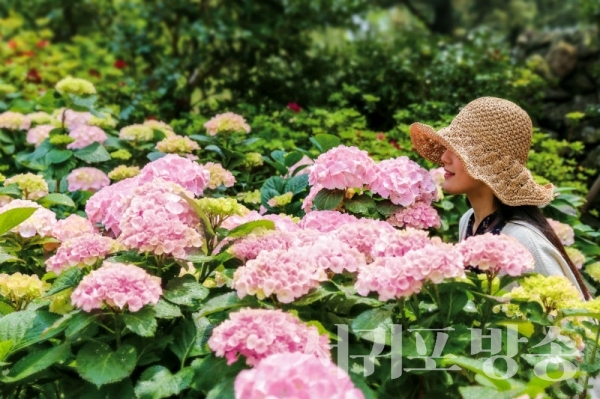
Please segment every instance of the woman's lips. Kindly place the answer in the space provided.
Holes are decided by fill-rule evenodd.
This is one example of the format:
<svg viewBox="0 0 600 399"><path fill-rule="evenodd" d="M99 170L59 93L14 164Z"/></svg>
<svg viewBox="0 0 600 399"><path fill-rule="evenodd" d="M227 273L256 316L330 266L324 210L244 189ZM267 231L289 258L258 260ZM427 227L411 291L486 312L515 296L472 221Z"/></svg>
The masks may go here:
<svg viewBox="0 0 600 399"><path fill-rule="evenodd" d="M453 174L455 173L453 173L446 171L445 170L444 178L447 179L455 175Z"/></svg>

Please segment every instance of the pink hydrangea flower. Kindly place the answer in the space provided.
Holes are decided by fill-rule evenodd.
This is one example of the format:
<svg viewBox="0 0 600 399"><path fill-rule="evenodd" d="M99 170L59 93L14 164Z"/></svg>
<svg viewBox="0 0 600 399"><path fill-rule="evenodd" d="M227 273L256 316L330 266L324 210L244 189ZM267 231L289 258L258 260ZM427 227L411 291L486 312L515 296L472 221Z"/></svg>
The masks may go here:
<svg viewBox="0 0 600 399"><path fill-rule="evenodd" d="M223 168L221 164L211 162L207 162L203 167L210 172L210 180L207 188L213 189L213 190L222 185L225 187L231 187L235 184L236 180L231 172Z"/></svg>
<svg viewBox="0 0 600 399"><path fill-rule="evenodd" d="M247 124L245 119L241 116L231 112L227 112L222 114L218 114L205 123L204 126L206 128L209 135L214 136L218 133L223 132L242 132L249 133L251 129L249 125Z"/></svg>
<svg viewBox="0 0 600 399"><path fill-rule="evenodd" d="M15 130L27 130L30 128L31 122L27 116L23 114L18 112L7 111L0 114L0 129Z"/></svg>
<svg viewBox="0 0 600 399"><path fill-rule="evenodd" d="M342 273L344 270L350 272L355 272L366 265L366 256L356 249L351 247L346 243L332 237L324 236L310 244L302 247L306 257L313 260L320 268L330 270L335 273Z"/></svg>
<svg viewBox="0 0 600 399"><path fill-rule="evenodd" d="M83 125L87 125L87 124L93 116L90 112L80 112L68 109L62 111L57 115L56 119L62 124L64 119L64 124L69 130L73 130Z"/></svg>
<svg viewBox="0 0 600 399"><path fill-rule="evenodd" d="M277 230L284 231L293 232L299 230L300 228L297 223L293 220L291 216L284 214L269 214L265 215L262 215L262 219L267 220L273 221Z"/></svg>
<svg viewBox="0 0 600 399"><path fill-rule="evenodd" d="M106 141L108 137L104 131L100 128L96 126L79 125L69 132L69 136L76 140L73 142L68 144L67 147L69 149L79 149L84 148L92 144L97 142L101 144Z"/></svg>
<svg viewBox="0 0 600 399"><path fill-rule="evenodd" d="M332 231L345 224L357 222L359 219L352 215L335 211L313 211L306 214L299 223L300 228L306 229L307 228L314 229L326 233Z"/></svg>
<svg viewBox="0 0 600 399"><path fill-rule="evenodd" d="M500 273L504 273L514 276L518 276L529 270L533 270L534 266L534 259L530 252L515 238L504 234L494 235L490 233L470 237L458 244L458 248L464 257L465 266L469 266L477 267L483 271L488 271L494 275Z"/></svg>
<svg viewBox="0 0 600 399"><path fill-rule="evenodd" d="M385 301L409 296L420 291L425 280L430 280L437 284L445 278L464 276L464 264L459 252L450 244L432 244L419 249L409 251L402 257L377 257L374 262L359 270L355 286L358 293L365 296L372 291L377 293L380 301Z"/></svg>
<svg viewBox="0 0 600 399"><path fill-rule="evenodd" d="M72 170L69 174L66 179L68 183L68 190L72 192L79 190L91 191L94 192L99 190L102 188L110 185L110 180L106 174L99 169L91 167L80 167Z"/></svg>
<svg viewBox="0 0 600 399"><path fill-rule="evenodd" d="M376 167L377 173L377 179L371 183L370 188L374 193L378 194L382 197L390 200L393 204L400 205L407 207L419 201L424 202L428 204L437 198L437 188L433 180L428 171L421 167L415 162L404 156L392 159L379 162Z"/></svg>
<svg viewBox="0 0 600 399"><path fill-rule="evenodd" d="M42 142L48 138L51 131L57 127L47 124L42 124L44 125L39 125L28 130L26 137L26 142L35 146L35 147L39 146Z"/></svg>
<svg viewBox="0 0 600 399"><path fill-rule="evenodd" d="M569 246L574 244L574 239L575 237L573 228L569 225L555 220L550 218L546 218L548 222L564 246Z"/></svg>
<svg viewBox="0 0 600 399"><path fill-rule="evenodd" d="M94 224L99 223L103 224L106 229L110 231L117 237L120 233L119 225L122 215L125 210L125 200L129 198L132 194L133 189L140 185L136 177L122 180L109 186L105 187L90 197L86 203L85 210L89 220Z"/></svg>
<svg viewBox="0 0 600 399"><path fill-rule="evenodd" d="M112 308L127 309L131 312L137 312L144 306L148 304L155 304L159 301L162 291L160 278L150 275L142 268L129 264L105 262L103 266L84 277L71 296L71 300L74 306L89 312L95 309L100 309L105 305Z"/></svg>
<svg viewBox="0 0 600 399"><path fill-rule="evenodd" d="M342 145L333 148L319 156L312 167L309 176L309 182L311 186L319 185L330 190L334 189L361 188L374 182L377 176L377 170L375 162L370 158L367 152L354 147L349 147Z"/></svg>
<svg viewBox="0 0 600 399"><path fill-rule="evenodd" d="M67 218L59 220L56 223L51 235L63 243L66 240L90 233L95 233L96 231L92 223L87 219L75 214L70 214Z"/></svg>
<svg viewBox="0 0 600 399"><path fill-rule="evenodd" d="M274 295L280 303L288 303L308 293L312 288L316 288L321 281L327 281L327 276L324 270L311 258L306 257L306 250L302 247L285 250L261 251L255 259L248 261L245 266L240 267L234 272L233 285L237 292L238 297L242 298L247 295L255 295L260 299Z"/></svg>
<svg viewBox="0 0 600 399"><path fill-rule="evenodd" d="M441 220L435 208L428 204L423 202L418 202L408 207L400 209L390 216L387 220L388 223L394 226L401 227L407 226L419 229L426 229L431 227L438 228L441 226Z"/></svg>
<svg viewBox="0 0 600 399"><path fill-rule="evenodd" d="M175 154L170 154L147 164L140 172L138 179L141 184L150 182L156 178L160 178L178 184L195 195L202 195L203 191L208 185L210 181L210 172L201 165L193 161Z"/></svg>
<svg viewBox="0 0 600 399"><path fill-rule="evenodd" d="M296 163L290 167L289 166L288 173L284 176L287 178L294 176L306 174L310 174L311 167L314 163L314 160L309 157L305 155ZM294 174L295 171L302 166L306 166L298 171L298 172Z"/></svg>
<svg viewBox="0 0 600 399"><path fill-rule="evenodd" d="M316 327L307 325L291 314L278 310L254 309L243 309L229 314L229 319L215 327L209 340L208 345L217 357L227 357L227 364L233 364L240 355L246 357L246 363L251 366L255 366L262 359L276 353L298 352L311 355L316 351L326 359L330 359L330 349L327 335L320 335Z"/></svg>
<svg viewBox="0 0 600 399"><path fill-rule="evenodd" d="M184 259L187 249L201 246L203 241L198 231L190 226L196 225L199 221L197 215L186 201L179 194L183 193L191 195L180 186L160 179L156 179L151 182L134 189L131 196L123 201L124 210L119 226L121 232L117 240L127 248L135 248L142 252L151 252L157 255L165 253Z"/></svg>
<svg viewBox="0 0 600 399"><path fill-rule="evenodd" d="M358 220L357 222L344 224L330 233L332 236L344 242L363 253L369 261L373 258L372 249L376 242L385 234L393 233L396 229L386 222L363 218Z"/></svg>
<svg viewBox="0 0 600 399"><path fill-rule="evenodd" d="M80 267L91 266L108 255L120 249L120 247L116 241L111 238L92 233L88 233L67 240L60 245L55 255L46 260L46 271L53 272L58 275L67 269L76 266Z"/></svg>
<svg viewBox="0 0 600 399"><path fill-rule="evenodd" d="M374 244L371 251L373 258L382 257L399 257L404 256L410 250L422 248L431 244L427 231L414 229L409 227L405 229L383 234Z"/></svg>
<svg viewBox="0 0 600 399"><path fill-rule="evenodd" d="M43 207L37 203L29 200L25 200L15 199L0 208L0 214L10 209L30 207L37 209L30 217L14 228L10 231L20 235L25 238L30 238L36 235L43 237L51 236L52 231L57 221L55 213Z"/></svg>
<svg viewBox="0 0 600 399"><path fill-rule="evenodd" d="M245 262L256 258L260 252L264 251L281 250L286 250L292 247L297 237L294 233L290 233L276 230L270 230L260 234L252 234L236 241L228 250L232 255Z"/></svg>
<svg viewBox="0 0 600 399"><path fill-rule="evenodd" d="M325 362L314 356L308 357L298 352L274 354L264 359L253 369L240 371L234 383L235 399L297 399L325 398L330 399L364 399L364 394L358 389L354 385L347 373L331 362Z"/></svg>

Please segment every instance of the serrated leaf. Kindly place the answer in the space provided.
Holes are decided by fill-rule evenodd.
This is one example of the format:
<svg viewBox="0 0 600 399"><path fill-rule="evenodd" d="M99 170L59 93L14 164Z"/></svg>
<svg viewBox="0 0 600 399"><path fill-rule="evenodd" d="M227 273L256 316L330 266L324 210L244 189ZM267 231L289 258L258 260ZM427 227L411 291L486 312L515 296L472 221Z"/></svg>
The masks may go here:
<svg viewBox="0 0 600 399"><path fill-rule="evenodd" d="M366 195L361 195L359 196L355 196L351 199L344 202L344 208L350 212L361 215L367 215L376 209L376 205L374 200L370 197Z"/></svg>
<svg viewBox="0 0 600 399"><path fill-rule="evenodd" d="M133 346L127 345L122 345L117 351L113 351L108 345L102 342L97 341L87 344L78 352L76 359L78 372L81 377L99 387L103 385L119 381L129 376L135 368L137 359L137 351Z"/></svg>
<svg viewBox="0 0 600 399"><path fill-rule="evenodd" d="M209 294L209 290L196 281L194 277L190 275L184 275L183 277L172 279L167 285L163 293L163 297L169 301L179 305L192 306L196 306L198 302L206 298Z"/></svg>
<svg viewBox="0 0 600 399"><path fill-rule="evenodd" d="M54 148L47 153L45 157L45 161L46 165L54 164L58 164L67 160L73 156L73 151L69 150L65 150Z"/></svg>
<svg viewBox="0 0 600 399"><path fill-rule="evenodd" d="M392 311L388 309L380 308L370 309L360 314L352 321L351 327L352 331L359 337L371 341L378 339L377 335L373 332L379 327L384 328L385 325L391 325L392 323L391 317ZM386 342L388 339L388 335L386 332L385 336Z"/></svg>
<svg viewBox="0 0 600 399"><path fill-rule="evenodd" d="M14 364L11 368L7 376L3 376L0 380L7 383L19 381L47 368L56 363L66 360L71 354L69 344L64 344L48 349L35 351L27 355Z"/></svg>
<svg viewBox="0 0 600 399"><path fill-rule="evenodd" d="M259 228L269 230L274 230L275 226L274 222L270 220L257 220L244 223L234 228L227 233L227 238L238 238L246 236L251 233L255 229Z"/></svg>
<svg viewBox="0 0 600 399"><path fill-rule="evenodd" d="M10 313L0 318L0 342L9 340L13 342L13 347L21 342L24 338L27 332L33 325L36 315L35 311L25 310L25 311Z"/></svg>
<svg viewBox="0 0 600 399"><path fill-rule="evenodd" d="M156 319L155 313L152 307L147 306L136 312L130 312L123 315L123 319L126 327L137 335L145 337L152 337L155 333L158 325Z"/></svg>
<svg viewBox="0 0 600 399"><path fill-rule="evenodd" d="M76 267L71 267L65 271L60 274L55 280L50 289L46 292L45 297L56 294L66 289L75 287L79 284L83 277L83 271Z"/></svg>
<svg viewBox="0 0 600 399"><path fill-rule="evenodd" d="M96 142L79 150L74 151L74 155L75 157L88 163L94 163L107 161L111 159L110 155L102 145Z"/></svg>
<svg viewBox="0 0 600 399"><path fill-rule="evenodd" d="M205 399L235 399L234 386L235 377L231 376L229 377L223 378L209 390Z"/></svg>
<svg viewBox="0 0 600 399"><path fill-rule="evenodd" d="M223 380L228 377L235 377L244 367L243 362L236 362L230 365L227 364L227 360L224 358L218 358L212 355L210 355L204 358L194 360L191 365L195 372L195 377L190 386L196 390L203 391L210 391L215 386L215 382L213 376L218 375Z"/></svg>
<svg viewBox="0 0 600 399"><path fill-rule="evenodd" d="M393 204L392 202L388 200L384 200L376 203L376 208L378 212L382 215L387 218L393 214L398 210L403 208L402 206Z"/></svg>
<svg viewBox="0 0 600 399"><path fill-rule="evenodd" d="M175 340L169 347L182 363L184 363L186 359L206 353L204 347L214 326L210 322L206 317L195 317L191 320L182 320L175 331Z"/></svg>
<svg viewBox="0 0 600 399"><path fill-rule="evenodd" d="M158 303L154 306L155 316L158 318L170 319L172 318L181 317L182 315L180 308L177 306L169 303L162 299L160 299Z"/></svg>
<svg viewBox="0 0 600 399"><path fill-rule="evenodd" d="M15 208L5 211L0 214L0 236L4 234L20 224L21 223L29 218L36 210L36 208L28 207L21 208Z"/></svg>
<svg viewBox="0 0 600 399"><path fill-rule="evenodd" d="M345 191L341 190L334 189L334 190L323 189L318 192L313 201L313 205L319 210L334 210L338 208L344 199Z"/></svg>
<svg viewBox="0 0 600 399"><path fill-rule="evenodd" d="M335 147L339 146L341 141L339 137L333 135L327 134L318 134L309 139L317 148L320 152L324 153Z"/></svg>
<svg viewBox="0 0 600 399"><path fill-rule="evenodd" d="M301 174L288 179L285 184L284 192L291 192L295 195L300 193L306 189L308 185L308 178L309 178L308 174Z"/></svg>
<svg viewBox="0 0 600 399"><path fill-rule="evenodd" d="M158 365L148 368L143 372L134 389L137 399L160 399L176 395L180 392L179 384L177 380L166 367Z"/></svg>
<svg viewBox="0 0 600 399"><path fill-rule="evenodd" d="M221 311L229 309L243 306L244 304L239 298L236 292L229 292L212 298L205 303L196 315L200 316L204 316Z"/></svg>
<svg viewBox="0 0 600 399"><path fill-rule="evenodd" d="M276 150L271 152L271 158L275 160L277 162L283 165L285 165L285 152L281 150Z"/></svg>
<svg viewBox="0 0 600 399"><path fill-rule="evenodd" d="M289 167L288 168L292 166L298 162L303 158L303 154L297 150L285 155L284 162L285 166Z"/></svg>
<svg viewBox="0 0 600 399"><path fill-rule="evenodd" d="M51 205L62 205L70 207L75 207L74 201L68 196L64 194L56 193L50 193L36 201L43 206L47 208Z"/></svg>
<svg viewBox="0 0 600 399"><path fill-rule="evenodd" d="M22 198L22 191L19 189L17 184L11 184L5 187L0 187L0 195L5 195L10 196L14 198Z"/></svg>

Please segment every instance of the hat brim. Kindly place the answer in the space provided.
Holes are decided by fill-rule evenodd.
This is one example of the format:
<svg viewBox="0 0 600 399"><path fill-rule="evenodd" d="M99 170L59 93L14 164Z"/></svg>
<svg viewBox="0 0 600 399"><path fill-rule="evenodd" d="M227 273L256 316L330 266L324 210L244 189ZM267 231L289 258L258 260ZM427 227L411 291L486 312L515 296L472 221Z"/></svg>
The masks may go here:
<svg viewBox="0 0 600 399"><path fill-rule="evenodd" d="M533 178L527 167L513 160L505 160L503 168L497 168L494 164L500 160L501 154L494 154L491 148L488 156L490 161L478 166L473 163L458 142L456 147L452 144L453 138L451 127L445 127L436 132L431 126L417 122L410 125L410 135L413 146L421 156L439 165L443 164L441 157L448 147L461 161L467 173L472 177L485 183L502 203L512 206L529 205L543 206L551 202L554 196L552 184L540 185Z"/></svg>

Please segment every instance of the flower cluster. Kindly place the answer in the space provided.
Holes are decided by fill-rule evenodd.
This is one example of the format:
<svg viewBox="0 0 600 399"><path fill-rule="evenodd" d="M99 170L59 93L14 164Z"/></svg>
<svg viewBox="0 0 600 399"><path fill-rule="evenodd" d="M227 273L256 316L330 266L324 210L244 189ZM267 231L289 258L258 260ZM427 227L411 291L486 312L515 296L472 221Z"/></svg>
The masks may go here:
<svg viewBox="0 0 600 399"><path fill-rule="evenodd" d="M43 124L32 128L28 130L26 137L26 142L35 146L35 147L39 146L42 142L48 138L52 130L56 129L56 126L48 124Z"/></svg>
<svg viewBox="0 0 600 399"><path fill-rule="evenodd" d="M392 232L382 234L372 247L371 254L374 258L381 257L399 257L403 256L409 251L415 249L419 249L431 244L434 240L430 240L427 231L415 229L409 227L402 230L395 230Z"/></svg>
<svg viewBox="0 0 600 399"><path fill-rule="evenodd" d="M19 302L23 300L29 301L42 296L50 286L48 283L41 281L37 275L24 275L19 272L10 275L3 273L0 274L0 295L6 298L12 302Z"/></svg>
<svg viewBox="0 0 600 399"><path fill-rule="evenodd" d="M458 249L464 255L465 266L473 266L490 273L494 276L501 272L505 273L512 276L518 276L529 270L533 270L534 264L534 258L528 250L514 238L503 234L497 235L488 233L470 237L458 244Z"/></svg>
<svg viewBox="0 0 600 399"><path fill-rule="evenodd" d="M336 211L313 211L305 215L299 223L299 227L303 229L314 229L326 233L332 231L345 224L357 222L359 219L352 215L343 213Z"/></svg>
<svg viewBox="0 0 600 399"><path fill-rule="evenodd" d="M224 220L235 215L240 216L247 214L249 210L232 198L223 198L225 197L215 198L205 197L195 200L195 201L200 209L204 212L212 223L212 227L220 227L220 226Z"/></svg>
<svg viewBox="0 0 600 399"><path fill-rule="evenodd" d="M120 232L119 224L123 213L125 209L125 200L129 198L134 188L138 187L138 182L137 178L128 178L106 187L97 192L89 198L85 206L85 210L89 220L94 224L99 223L103 224L106 229L112 231L116 237Z"/></svg>
<svg viewBox="0 0 600 399"><path fill-rule="evenodd" d="M299 353L282 353L271 355L263 360L253 369L240 371L234 383L235 399L293 398L317 398L340 399L364 399L364 394L358 389L354 385L347 373L331 362L324 363L316 357L312 356L307 357Z"/></svg>
<svg viewBox="0 0 600 399"><path fill-rule="evenodd" d="M209 135L214 136L219 133L234 132L242 132L249 133L251 129L249 125L247 124L245 119L241 116L231 112L227 112L222 114L218 114L204 124L205 129L206 128Z"/></svg>
<svg viewBox="0 0 600 399"><path fill-rule="evenodd" d="M31 173L24 174L18 174L11 177L4 181L4 186L7 186L11 184L16 184L21 191L23 199L34 200L39 199L48 194L48 185L45 179L40 175L35 175Z"/></svg>
<svg viewBox="0 0 600 399"><path fill-rule="evenodd" d="M52 235L61 242L89 233L95 233L95 229L92 223L87 219L75 214L70 214L67 218L59 220L56 223Z"/></svg>
<svg viewBox="0 0 600 399"><path fill-rule="evenodd" d="M75 78L69 76L61 80L57 83L55 87L58 92L62 94L71 94L80 96L83 95L89 95L96 94L96 90L93 84L87 80Z"/></svg>
<svg viewBox="0 0 600 399"><path fill-rule="evenodd" d="M584 254L576 248L572 247L565 247L565 250L567 254L575 266L579 269L581 269L586 260L586 258Z"/></svg>
<svg viewBox="0 0 600 399"><path fill-rule="evenodd" d="M29 130L31 122L26 116L17 112L7 111L0 114L0 129L4 128L10 130Z"/></svg>
<svg viewBox="0 0 600 399"><path fill-rule="evenodd" d="M164 153L187 154L200 149L198 143L185 136L174 135L165 138L158 142L155 146L156 150Z"/></svg>
<svg viewBox="0 0 600 399"><path fill-rule="evenodd" d="M273 197L267 201L267 204L271 207L275 208L277 207L281 207L290 204L294 195L294 193L292 192L288 192L281 195Z"/></svg>
<svg viewBox="0 0 600 399"><path fill-rule="evenodd" d="M308 293L312 288L316 288L322 281L327 281L327 276L324 270L312 258L307 258L305 248L299 247L286 250L261 251L256 258L247 262L245 266L240 267L234 272L233 285L240 299L247 295L255 295L260 299L274 295L280 303L290 303L296 299Z"/></svg>
<svg viewBox="0 0 600 399"><path fill-rule="evenodd" d="M600 262L589 263L585 268L585 272L596 282L600 282Z"/></svg>
<svg viewBox="0 0 600 399"><path fill-rule="evenodd" d="M256 152L250 152L246 153L242 162L242 167L249 169L261 166L263 165L264 161L261 154Z"/></svg>
<svg viewBox="0 0 600 399"><path fill-rule="evenodd" d="M35 112L28 114L27 113L27 117L30 121L32 125L39 125L50 124L54 121L51 115L47 113L42 111L37 111L39 112Z"/></svg>
<svg viewBox="0 0 600 399"><path fill-rule="evenodd" d="M208 162L203 165L205 169L209 171L210 175L210 180L207 187L213 190L222 185L225 187L231 187L235 184L236 180L232 173L224 168L218 163Z"/></svg>
<svg viewBox="0 0 600 399"><path fill-rule="evenodd" d="M92 266L100 260L104 259L107 255L121 249L116 241L111 238L92 233L88 233L68 239L61 244L55 255L46 260L46 267L48 272L53 272L57 275L70 268L76 266L82 268L86 266Z"/></svg>
<svg viewBox="0 0 600 399"><path fill-rule="evenodd" d="M60 109L55 111L54 115L60 125L65 125L69 130L73 130L82 125L86 125L92 117L92 114L88 112L80 112L69 109Z"/></svg>
<svg viewBox="0 0 600 399"><path fill-rule="evenodd" d="M75 140L75 141L67 145L67 149L79 149L84 148L94 143L102 143L107 140L108 137L105 132L100 127L84 125L80 125L70 131L69 136Z"/></svg>
<svg viewBox="0 0 600 399"><path fill-rule="evenodd" d="M285 176L287 178L297 175L308 174L310 173L310 168L314 163L313 159L305 155L298 162L293 165L289 167L288 172Z"/></svg>
<svg viewBox="0 0 600 399"><path fill-rule="evenodd" d="M100 309L105 305L111 308L117 308L122 310L126 308L131 312L137 312L144 306L148 304L156 304L162 294L160 278L150 275L141 268L130 264L105 262L102 267L85 276L76 289L72 292L71 298L73 305L89 313L94 309Z"/></svg>
<svg viewBox="0 0 600 399"><path fill-rule="evenodd" d="M369 156L367 152L354 147L349 147L340 145L319 156L312 167L309 176L309 183L313 186L318 185L324 188L332 190L334 189L361 188L369 185L375 181L377 176L376 174L375 163Z"/></svg>
<svg viewBox="0 0 600 399"><path fill-rule="evenodd" d="M256 258L260 252L264 251L281 250L286 250L295 245L300 246L298 242L300 236L295 234L276 230L269 230L264 232L254 233L236 241L228 250L232 255L245 262Z"/></svg>
<svg viewBox="0 0 600 399"><path fill-rule="evenodd" d="M388 199L394 204L406 207L414 204L419 201L425 202L427 205L437 198L437 188L432 178L429 173L415 162L404 156L393 159L382 161L376 165L376 179L370 186L371 191L380 195L384 198Z"/></svg>
<svg viewBox="0 0 600 399"><path fill-rule="evenodd" d="M140 171L139 167L133 166L119 165L111 171L107 175L110 179L114 181L118 181L133 177L139 175Z"/></svg>
<svg viewBox="0 0 600 399"><path fill-rule="evenodd" d="M79 190L90 191L95 192L106 186L110 185L110 180L104 172L96 168L90 167L80 167L72 170L66 178L68 185L68 190L72 192Z"/></svg>
<svg viewBox="0 0 600 399"><path fill-rule="evenodd" d="M122 140L144 142L149 141L153 139L154 133L152 127L144 125L138 124L127 126L122 128L119 133L119 138Z"/></svg>
<svg viewBox="0 0 600 399"><path fill-rule="evenodd" d="M437 191L437 196L438 200L440 200L444 198L444 196L442 186L445 180L445 171L443 167L440 167L429 170L429 173L436 187Z"/></svg>
<svg viewBox="0 0 600 399"><path fill-rule="evenodd" d="M16 208L38 208L30 217L20 224L12 229L11 231L20 235L25 238L30 238L36 235L36 234L43 237L50 236L57 221L55 213L41 206L35 202L28 200L22 200L16 199L1 207L0 208L0 214L8 210Z"/></svg>
<svg viewBox="0 0 600 399"><path fill-rule="evenodd" d="M348 244L350 247L355 248L361 252L370 260L373 258L373 247L383 235L394 233L395 229L388 223L370 219L358 219L356 222L344 224L332 232L334 237Z"/></svg>
<svg viewBox="0 0 600 399"><path fill-rule="evenodd" d="M421 229L425 229L433 227L439 228L441 224L441 220L435 208L424 202L418 202L408 207L399 209L387 219L387 222L394 226L400 227L404 227L406 226Z"/></svg>
<svg viewBox="0 0 600 399"><path fill-rule="evenodd" d="M167 137L169 137L175 135L175 134L172 127L166 123L161 121L149 119L144 122L143 125L144 126L150 127L151 129L160 131L162 133Z"/></svg>
<svg viewBox="0 0 600 399"><path fill-rule="evenodd" d="M123 201L123 211L119 225L120 234L117 239L127 248L135 248L142 252L151 252L157 255L167 253L179 258L185 257L187 248L198 247L202 246L202 236L191 226L198 223L197 215L190 206L179 194L185 193L189 196L180 186L160 179L155 180L134 189L131 196Z"/></svg>
<svg viewBox="0 0 600 399"><path fill-rule="evenodd" d="M111 152L110 155L112 159L129 160L132 156L132 155L128 150L124 149L118 149L118 150Z"/></svg>
<svg viewBox="0 0 600 399"><path fill-rule="evenodd" d="M195 162L175 154L169 154L150 163L143 167L138 177L140 184L150 182L156 178L160 178L178 184L195 195L202 195L210 180L210 173L199 164Z"/></svg>
<svg viewBox="0 0 600 399"><path fill-rule="evenodd" d="M215 327L209 340L208 345L217 357L226 357L228 365L234 363L240 355L245 356L247 365L254 366L262 359L276 353L296 352L311 355L316 351L327 359L330 358L330 349L327 335L319 335L317 328L313 326L308 326L291 314L278 310L252 309L243 309L229 314L229 319Z"/></svg>
<svg viewBox="0 0 600 399"><path fill-rule="evenodd" d="M574 232L573 228L569 225L555 220L550 218L546 218L548 222L564 246L569 246L574 244Z"/></svg>
<svg viewBox="0 0 600 399"><path fill-rule="evenodd" d="M432 244L419 249L409 251L402 257L377 257L374 262L359 270L355 287L358 293L365 296L372 291L377 293L380 301L385 301L409 296L420 291L424 281L429 280L435 283L441 282L444 278L459 277L464 276L464 264L459 252L450 244Z"/></svg>
<svg viewBox="0 0 600 399"><path fill-rule="evenodd" d="M107 113L106 113L101 116L103 117L92 116L87 123L91 126L96 126L104 129L111 128L115 128L117 124L117 121L113 118L111 114Z"/></svg>

